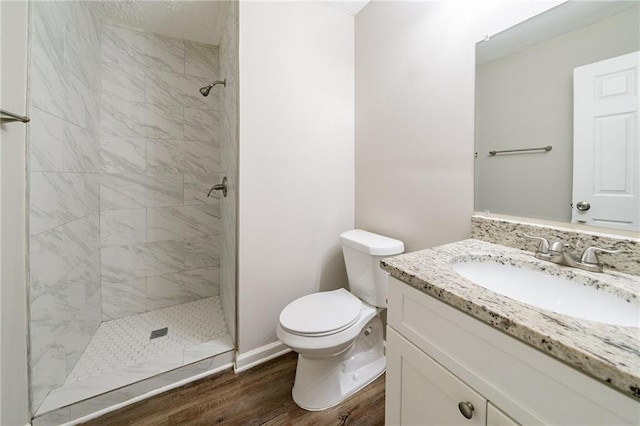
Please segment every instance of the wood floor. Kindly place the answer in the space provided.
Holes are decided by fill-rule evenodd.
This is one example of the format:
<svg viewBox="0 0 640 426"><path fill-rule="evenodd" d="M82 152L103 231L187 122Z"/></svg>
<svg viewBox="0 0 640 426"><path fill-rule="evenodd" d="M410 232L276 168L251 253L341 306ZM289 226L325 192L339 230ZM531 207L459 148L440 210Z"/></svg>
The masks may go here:
<svg viewBox="0 0 640 426"><path fill-rule="evenodd" d="M339 405L321 412L308 412L298 407L292 400L291 393L295 372L297 354L290 353L237 375L231 371L223 372L126 407L85 423L91 425L213 425L217 424L236 425L351 425L373 426L384 424L384 375L356 394Z"/></svg>

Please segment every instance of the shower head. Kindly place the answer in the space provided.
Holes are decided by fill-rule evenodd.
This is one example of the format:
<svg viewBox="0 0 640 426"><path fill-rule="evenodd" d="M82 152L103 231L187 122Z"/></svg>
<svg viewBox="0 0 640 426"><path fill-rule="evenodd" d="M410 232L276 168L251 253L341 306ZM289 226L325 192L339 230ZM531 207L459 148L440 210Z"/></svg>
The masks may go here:
<svg viewBox="0 0 640 426"><path fill-rule="evenodd" d="M204 96L208 96L211 89L216 85L221 84L225 87L226 87L226 79L223 80L215 81L209 85L201 88L199 89L200 93Z"/></svg>

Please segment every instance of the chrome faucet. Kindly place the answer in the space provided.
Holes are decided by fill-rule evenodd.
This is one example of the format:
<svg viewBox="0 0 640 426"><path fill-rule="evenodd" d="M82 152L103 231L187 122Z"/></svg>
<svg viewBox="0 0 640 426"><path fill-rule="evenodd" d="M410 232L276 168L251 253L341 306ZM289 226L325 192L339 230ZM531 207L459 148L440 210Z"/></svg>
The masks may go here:
<svg viewBox="0 0 640 426"><path fill-rule="evenodd" d="M540 241L538 249L535 253L536 258L558 264L581 269L592 272L603 272L603 265L599 260L597 256L598 252L611 253L618 253L622 250L612 250L591 246L585 249L578 260L572 256L567 249L571 246L561 241L555 241L550 244L548 240L543 237L533 236L523 233L525 237L538 240Z"/></svg>

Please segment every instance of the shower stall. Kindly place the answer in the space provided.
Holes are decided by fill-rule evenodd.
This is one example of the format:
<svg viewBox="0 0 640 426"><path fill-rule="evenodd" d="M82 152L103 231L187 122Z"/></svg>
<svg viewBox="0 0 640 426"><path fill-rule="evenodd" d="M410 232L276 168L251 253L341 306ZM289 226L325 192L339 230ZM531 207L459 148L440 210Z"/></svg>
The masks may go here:
<svg viewBox="0 0 640 426"><path fill-rule="evenodd" d="M65 421L207 371L233 361L236 330L237 47L238 13L237 2L204 2L84 1L65 2L29 1L29 40L28 113L32 120L28 131L29 351L31 413L43 424ZM211 189L225 178L226 195Z"/></svg>

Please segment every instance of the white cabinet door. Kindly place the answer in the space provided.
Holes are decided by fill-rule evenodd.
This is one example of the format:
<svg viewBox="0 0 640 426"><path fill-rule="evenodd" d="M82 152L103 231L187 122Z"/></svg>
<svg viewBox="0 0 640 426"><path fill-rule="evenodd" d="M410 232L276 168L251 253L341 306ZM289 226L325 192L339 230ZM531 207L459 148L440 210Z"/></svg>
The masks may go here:
<svg viewBox="0 0 640 426"><path fill-rule="evenodd" d="M487 402L487 426L520 426L520 424L499 409L490 402Z"/></svg>
<svg viewBox="0 0 640 426"><path fill-rule="evenodd" d="M640 135L638 86L640 81L640 52L634 52L574 69L574 145L572 222L640 231Z"/></svg>
<svg viewBox="0 0 640 426"><path fill-rule="evenodd" d="M386 425L465 425L484 425L486 421L486 399L469 387L388 326L387 334ZM459 408L459 403L469 404L468 407L474 407L469 418L465 418Z"/></svg>

